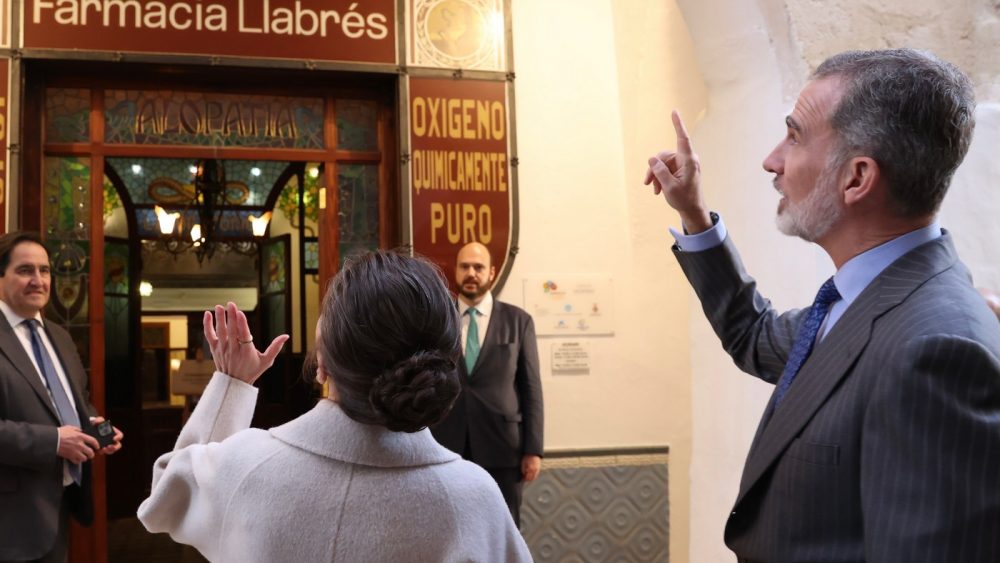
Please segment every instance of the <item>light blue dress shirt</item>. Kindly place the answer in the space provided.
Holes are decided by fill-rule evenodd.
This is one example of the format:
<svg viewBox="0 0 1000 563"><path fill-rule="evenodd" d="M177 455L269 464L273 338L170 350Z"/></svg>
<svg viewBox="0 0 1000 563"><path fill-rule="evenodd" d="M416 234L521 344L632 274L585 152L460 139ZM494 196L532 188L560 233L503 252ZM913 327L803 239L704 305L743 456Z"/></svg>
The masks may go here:
<svg viewBox="0 0 1000 563"><path fill-rule="evenodd" d="M823 338L832 328L862 291L887 267L899 258L915 248L940 237L943 231L935 220L931 225L915 230L870 249L854 257L842 265L834 276L834 283L842 298L833 303L821 329L819 339ZM685 252L699 252L721 245L728 233L721 216L718 220L709 230L693 235L687 235L673 228L670 231L680 249Z"/></svg>

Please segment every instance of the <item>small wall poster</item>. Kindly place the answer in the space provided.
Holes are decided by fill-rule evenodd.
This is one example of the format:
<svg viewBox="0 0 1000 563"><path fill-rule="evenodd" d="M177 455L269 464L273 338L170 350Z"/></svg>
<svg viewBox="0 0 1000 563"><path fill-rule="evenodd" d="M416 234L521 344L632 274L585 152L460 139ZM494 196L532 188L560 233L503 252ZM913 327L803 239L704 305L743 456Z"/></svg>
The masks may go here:
<svg viewBox="0 0 1000 563"><path fill-rule="evenodd" d="M614 335L613 284L611 279L603 278L567 278L560 275L542 279L525 279L524 285L525 310L533 316L538 336Z"/></svg>

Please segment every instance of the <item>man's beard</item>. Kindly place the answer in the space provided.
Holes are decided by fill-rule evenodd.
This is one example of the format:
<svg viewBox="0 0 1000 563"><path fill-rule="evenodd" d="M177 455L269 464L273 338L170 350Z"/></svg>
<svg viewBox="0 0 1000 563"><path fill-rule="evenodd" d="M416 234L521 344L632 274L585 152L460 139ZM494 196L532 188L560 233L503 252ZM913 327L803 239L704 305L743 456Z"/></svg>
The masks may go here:
<svg viewBox="0 0 1000 563"><path fill-rule="evenodd" d="M776 219L777 228L785 235L799 237L809 242L814 242L824 236L841 217L843 209L836 186L839 164L838 159L832 159L821 172L813 189L803 201L796 203L788 201L784 209L778 212Z"/></svg>
<svg viewBox="0 0 1000 563"><path fill-rule="evenodd" d="M490 290L491 284L487 282L481 285L477 284L475 291L469 291L465 289L466 282L463 282L459 289L461 294L468 299L474 301L486 294Z"/></svg>

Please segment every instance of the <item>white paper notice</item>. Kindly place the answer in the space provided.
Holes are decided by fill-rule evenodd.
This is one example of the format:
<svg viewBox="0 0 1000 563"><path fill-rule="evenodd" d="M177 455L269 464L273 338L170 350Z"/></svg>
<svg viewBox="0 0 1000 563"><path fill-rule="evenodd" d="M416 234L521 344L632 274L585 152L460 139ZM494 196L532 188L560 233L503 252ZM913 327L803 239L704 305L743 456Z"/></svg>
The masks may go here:
<svg viewBox="0 0 1000 563"><path fill-rule="evenodd" d="M553 374L567 374L586 375L590 373L590 343L585 341L574 341L553 342L551 350L551 365Z"/></svg>

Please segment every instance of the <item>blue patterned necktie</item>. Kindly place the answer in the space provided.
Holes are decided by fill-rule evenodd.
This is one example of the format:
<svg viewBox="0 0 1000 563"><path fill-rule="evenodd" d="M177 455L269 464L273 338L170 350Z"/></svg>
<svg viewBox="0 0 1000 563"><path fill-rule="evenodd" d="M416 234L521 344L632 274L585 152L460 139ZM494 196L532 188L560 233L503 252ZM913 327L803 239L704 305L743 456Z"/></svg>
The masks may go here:
<svg viewBox="0 0 1000 563"><path fill-rule="evenodd" d="M465 360L468 374L471 375L474 366L475 366L480 350L477 316L478 312L475 308L471 307L466 310L466 314L469 315L469 324L467 332L467 336L465 350Z"/></svg>
<svg viewBox="0 0 1000 563"><path fill-rule="evenodd" d="M787 362L778 385L773 407L776 408L790 387L795 377L813 349L820 327L829 310L831 304L841 298L831 276L820 288L803 324L800 328L795 340Z"/></svg>
<svg viewBox="0 0 1000 563"><path fill-rule="evenodd" d="M29 329L33 354L41 371L58 414L61 424L80 428L80 420L67 395L49 354L44 346L38 333L39 320L34 319L28 319L23 322ZM70 475L78 485L81 481L81 466L77 464L69 464Z"/></svg>

